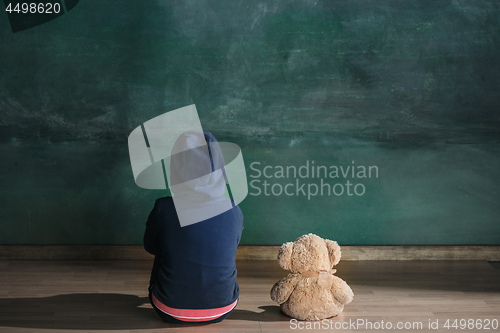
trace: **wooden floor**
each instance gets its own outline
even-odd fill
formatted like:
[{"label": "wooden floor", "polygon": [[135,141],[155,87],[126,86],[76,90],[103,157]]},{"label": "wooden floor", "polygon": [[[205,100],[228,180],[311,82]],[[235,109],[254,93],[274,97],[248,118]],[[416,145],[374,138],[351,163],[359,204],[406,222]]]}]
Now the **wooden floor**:
[{"label": "wooden floor", "polygon": [[[286,274],[274,261],[237,261],[238,279],[241,289],[240,302],[230,317],[221,323],[208,325],[172,325],[161,322],[147,301],[147,288],[151,263],[144,261],[0,261],[0,332],[178,332],[291,332],[293,327],[289,320],[270,299],[269,291],[273,284]],[[395,330],[409,332],[445,332],[461,330],[444,328],[445,320],[465,319],[500,320],[500,268],[485,261],[343,261],[337,267],[337,275],[348,282],[355,294],[354,301],[345,307],[344,312],[332,319],[331,326],[304,331],[310,332],[383,331],[387,329],[370,329],[362,325],[349,329],[335,329],[335,324],[362,320],[387,324],[422,322],[423,329]],[[439,319],[439,330],[428,330],[429,319],[432,323]],[[486,332],[500,331],[500,327],[495,330],[491,328]],[[470,332],[479,332],[483,330],[466,329]]]}]

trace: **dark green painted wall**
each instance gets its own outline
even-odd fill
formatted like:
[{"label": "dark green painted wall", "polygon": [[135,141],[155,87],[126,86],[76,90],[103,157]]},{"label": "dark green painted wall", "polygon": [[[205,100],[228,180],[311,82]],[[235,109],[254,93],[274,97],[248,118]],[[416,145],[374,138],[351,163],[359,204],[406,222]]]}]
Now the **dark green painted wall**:
[{"label": "dark green painted wall", "polygon": [[[324,179],[331,184],[362,183],[366,190],[364,195],[319,196],[254,196],[255,188],[241,205],[245,217],[244,244],[282,244],[310,231],[346,244],[500,244],[500,7],[496,1],[225,1],[134,1],[82,0],[72,11],[49,23],[13,35],[5,14],[0,16],[0,244],[141,244],[145,221],[155,199],[165,192],[142,190],[135,185],[128,156],[127,137],[131,130],[161,113],[195,103],[204,129],[211,131],[221,141],[231,141],[241,146],[250,180],[265,180],[249,167],[252,162],[260,162],[261,171],[265,166],[301,166],[314,161],[316,166],[378,166],[378,179]],[[297,179],[271,179],[267,181],[283,186]],[[298,179],[307,184],[318,183],[319,179]]]}]

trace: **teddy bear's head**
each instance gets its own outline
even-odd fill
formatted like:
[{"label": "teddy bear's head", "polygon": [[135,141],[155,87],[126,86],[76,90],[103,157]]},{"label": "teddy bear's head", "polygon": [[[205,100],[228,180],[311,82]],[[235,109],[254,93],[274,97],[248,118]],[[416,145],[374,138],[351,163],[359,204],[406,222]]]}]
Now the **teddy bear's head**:
[{"label": "teddy bear's head", "polygon": [[284,269],[296,273],[302,273],[308,271],[313,271],[317,272],[322,271],[328,271],[340,261],[341,253],[340,247],[337,242],[322,238],[313,234],[307,234],[296,239],[295,242],[288,242],[282,245],[279,251],[278,258],[279,265]]}]

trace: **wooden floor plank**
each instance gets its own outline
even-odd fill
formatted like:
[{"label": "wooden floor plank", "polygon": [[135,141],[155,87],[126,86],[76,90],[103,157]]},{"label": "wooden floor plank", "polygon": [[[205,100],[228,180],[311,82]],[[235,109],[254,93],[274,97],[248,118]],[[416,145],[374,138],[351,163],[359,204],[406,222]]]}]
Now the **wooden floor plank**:
[{"label": "wooden floor plank", "polygon": [[[151,262],[145,261],[25,261],[0,261],[0,332],[117,332],[269,332],[277,333],[293,331],[290,320],[269,297],[269,291],[273,284],[287,274],[274,261],[238,260],[237,265],[241,292],[239,304],[230,317],[221,323],[210,325],[172,325],[161,322],[148,303],[147,292]],[[337,267],[337,275],[347,281],[355,293],[354,301],[345,307],[344,312],[331,320],[331,325],[360,320],[375,322],[422,322],[424,328],[414,331],[423,332],[450,332],[443,327],[446,319],[495,319],[500,321],[500,271],[484,261],[343,261]],[[354,331],[354,329],[315,328],[306,332]],[[439,321],[440,330],[429,330],[428,322]],[[361,327],[355,330],[364,332],[379,331]]]}]

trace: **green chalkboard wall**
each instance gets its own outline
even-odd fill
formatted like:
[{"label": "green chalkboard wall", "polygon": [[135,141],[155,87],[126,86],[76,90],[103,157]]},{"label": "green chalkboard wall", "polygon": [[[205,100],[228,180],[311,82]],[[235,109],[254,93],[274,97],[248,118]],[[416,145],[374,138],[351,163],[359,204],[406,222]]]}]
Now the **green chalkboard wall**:
[{"label": "green chalkboard wall", "polygon": [[[73,10],[49,23],[13,34],[6,15],[0,14],[0,244],[141,244],[145,221],[155,199],[168,193],[141,189],[135,185],[128,155],[127,138],[131,130],[159,114],[195,103],[204,129],[211,131],[220,141],[230,141],[241,146],[247,169],[250,194],[240,206],[246,218],[242,244],[282,244],[310,231],[344,245],[421,244],[500,244],[500,6],[496,0],[408,1],[404,0],[316,1],[138,1],[82,0]],[[328,185],[336,191],[327,195]],[[294,168],[302,174],[293,175]]]}]

